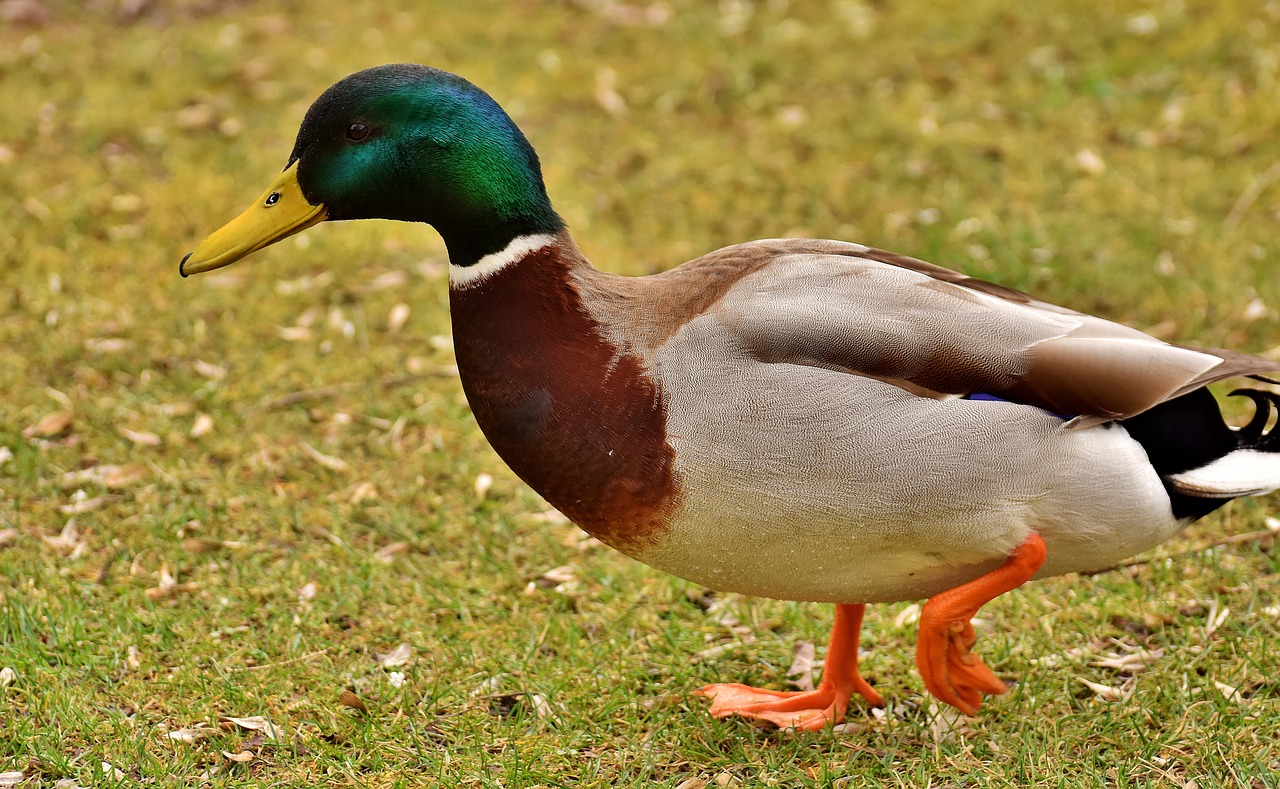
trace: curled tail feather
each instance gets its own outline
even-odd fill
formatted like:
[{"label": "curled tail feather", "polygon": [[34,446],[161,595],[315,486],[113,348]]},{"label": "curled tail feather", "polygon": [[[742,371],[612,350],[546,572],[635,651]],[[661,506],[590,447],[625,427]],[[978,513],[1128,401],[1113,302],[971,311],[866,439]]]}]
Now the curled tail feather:
[{"label": "curled tail feather", "polygon": [[1280,424],[1267,428],[1274,414],[1280,413],[1280,394],[1254,389],[1239,389],[1231,392],[1231,396],[1246,396],[1255,404],[1255,413],[1248,424],[1234,432],[1237,448],[1205,464],[1168,477],[1169,485],[1178,492],[1196,498],[1226,500],[1247,495],[1259,495],[1280,488]]}]

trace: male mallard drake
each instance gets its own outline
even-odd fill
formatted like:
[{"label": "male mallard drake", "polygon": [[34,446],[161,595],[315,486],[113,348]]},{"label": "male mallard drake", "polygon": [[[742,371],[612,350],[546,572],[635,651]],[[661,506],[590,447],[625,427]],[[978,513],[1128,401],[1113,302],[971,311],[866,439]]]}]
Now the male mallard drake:
[{"label": "male mallard drake", "polygon": [[627,278],[596,271],[581,254],[548,201],[537,157],[522,133],[489,96],[459,76],[419,65],[388,65],[356,73],[326,90],[306,114],[287,167],[253,206],[200,244],[180,265],[182,276],[216,269],[323,220],[381,218],[430,223],[443,236],[450,258],[450,299],[460,380],[482,431],[515,473],[586,531],[640,561],[717,590],[838,605],[824,678],[815,692],[785,693],[727,684],[703,688],[716,716],[737,714],[814,729],[840,720],[854,691],[877,706],[882,699],[858,673],[858,636],[865,603],[924,598],[916,660],[933,695],[969,714],[1006,686],[970,651],[976,637],[969,621],[982,604],[1032,578],[1099,569],[1154,546],[1229,500],[1280,487],[1280,431],[1263,429],[1280,396],[1248,389],[1258,415],[1241,431],[1226,427],[1208,382],[1272,370],[1277,364],[1241,353],[1173,346],[1121,325],[1031,299],[1019,292],[893,253],[835,240],[768,240],[730,246],[651,277]]}]

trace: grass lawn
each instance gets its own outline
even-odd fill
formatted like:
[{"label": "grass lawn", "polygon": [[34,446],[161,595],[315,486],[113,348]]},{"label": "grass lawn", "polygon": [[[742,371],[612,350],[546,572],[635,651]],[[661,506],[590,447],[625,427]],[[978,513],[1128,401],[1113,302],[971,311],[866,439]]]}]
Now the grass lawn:
[{"label": "grass lawn", "polygon": [[864,671],[891,703],[882,713],[855,704],[846,727],[805,737],[709,718],[692,689],[717,679],[786,687],[796,643],[825,644],[831,607],[709,594],[586,541],[504,467],[474,426],[452,365],[444,248],[428,227],[386,223],[327,224],[220,273],[180,280],[178,259],[255,196],[284,164],[304,108],[329,83],[366,65],[412,59],[458,72],[490,91],[539,149],[555,204],[598,266],[632,274],[657,271],[729,242],[780,235],[832,236],[902,251],[1189,343],[1280,355],[1280,2],[858,2],[854,0],[343,2],[8,0],[0,3],[0,465],[0,781],[27,786],[715,786],[1274,786],[1280,769],[1280,562],[1268,537],[1220,541],[1264,530],[1277,498],[1237,501],[1131,568],[1035,583],[984,608],[979,649],[999,674],[1019,684],[969,719],[931,706],[913,666],[913,604],[871,607],[864,635]]}]

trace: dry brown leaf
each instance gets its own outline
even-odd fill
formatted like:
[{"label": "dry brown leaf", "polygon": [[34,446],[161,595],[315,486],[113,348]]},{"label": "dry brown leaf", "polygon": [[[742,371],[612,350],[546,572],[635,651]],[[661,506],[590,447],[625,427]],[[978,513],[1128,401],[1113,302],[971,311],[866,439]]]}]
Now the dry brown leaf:
[{"label": "dry brown leaf", "polygon": [[1126,681],[1123,685],[1115,687],[1093,682],[1083,678],[1077,678],[1084,684],[1092,690],[1097,698],[1106,701],[1121,701],[1125,700],[1132,694],[1134,687],[1132,679]]},{"label": "dry brown leaf", "polygon": [[922,608],[919,603],[912,603],[906,607],[895,617],[894,622],[895,627],[901,628],[918,623]]},{"label": "dry brown leaf", "polygon": [[790,681],[796,688],[802,691],[809,691],[814,690],[813,674],[814,670],[816,651],[814,643],[806,641],[800,641],[795,644],[793,661],[787,672],[787,677],[796,677]]},{"label": "dry brown leaf", "polygon": [[544,511],[536,513],[532,513],[526,516],[530,521],[555,525],[560,525],[569,523],[568,518],[559,511],[555,509],[549,509]]},{"label": "dry brown leaf", "polygon": [[181,546],[184,551],[193,554],[201,554],[219,550],[226,546],[225,541],[194,538],[189,538],[182,541]]},{"label": "dry brown leaf", "polygon": [[214,731],[208,728],[186,728],[168,732],[165,738],[187,744],[193,744],[212,735]]},{"label": "dry brown leaf", "polygon": [[1030,658],[1031,663],[1053,668],[1062,665],[1066,662],[1073,662],[1092,654],[1095,650],[1089,647],[1076,647],[1061,653],[1057,653],[1036,657]]},{"label": "dry brown leaf", "polygon": [[197,374],[209,379],[215,380],[219,380],[225,377],[227,371],[225,367],[196,359],[193,363],[193,367]]},{"label": "dry brown leaf", "polygon": [[539,577],[540,585],[550,587],[576,580],[576,571],[574,567],[569,565],[563,565],[551,569],[545,572]]},{"label": "dry brown leaf", "polygon": [[305,441],[300,443],[300,446],[307,455],[323,466],[331,470],[339,472],[345,472],[350,470],[350,465],[340,458],[322,453]]},{"label": "dry brown leaf", "polygon": [[169,598],[178,594],[193,591],[198,588],[198,584],[193,582],[185,583],[178,583],[175,578],[170,572],[166,563],[161,564],[159,586],[148,589],[144,592],[148,599],[155,601]]},{"label": "dry brown leaf", "polygon": [[71,517],[58,535],[52,537],[41,535],[41,539],[47,546],[60,553],[66,555],[81,549],[83,545],[75,519]]},{"label": "dry brown leaf", "polygon": [[354,336],[354,326],[350,320],[346,317],[344,310],[340,307],[334,305],[329,308],[326,321],[328,328],[341,331],[349,338]]},{"label": "dry brown leaf", "polygon": [[22,431],[24,436],[30,438],[53,438],[69,431],[74,419],[73,413],[68,410],[57,410],[46,415]]},{"label": "dry brown leaf", "polygon": [[247,750],[243,750],[237,753],[233,753],[228,751],[221,751],[221,754],[227,759],[233,762],[242,763],[246,763],[251,761],[256,757],[253,752]]},{"label": "dry brown leaf", "polygon": [[108,777],[117,782],[125,780],[128,776],[123,772],[109,763],[104,761],[100,763],[100,770],[102,775]]},{"label": "dry brown leaf", "polygon": [[162,440],[157,434],[147,431],[136,431],[121,426],[117,428],[117,432],[132,443],[138,446],[151,447],[157,447],[161,445]]},{"label": "dry brown leaf", "polygon": [[[210,633],[210,637],[216,641],[242,633],[250,632],[253,629],[247,625],[239,625],[234,627],[224,628],[219,628],[215,629]],[[224,728],[228,728],[226,725]]]},{"label": "dry brown leaf", "polygon": [[738,640],[705,649],[695,653],[691,656],[690,661],[695,664],[709,659],[714,658],[752,643],[756,641],[755,636],[749,633],[745,633]]},{"label": "dry brown leaf", "polygon": [[604,545],[600,540],[583,531],[576,528],[569,532],[561,542],[562,545],[573,549],[580,553],[584,553]]},{"label": "dry brown leaf", "polygon": [[1214,685],[1227,701],[1237,703],[1244,701],[1244,699],[1241,695],[1239,689],[1233,686],[1214,680]]},{"label": "dry brown leaf", "polygon": [[297,342],[310,340],[312,336],[312,331],[308,328],[304,326],[294,326],[292,327],[277,327],[278,336],[282,339],[289,342]]},{"label": "dry brown leaf", "polygon": [[412,654],[412,647],[407,643],[401,643],[389,653],[376,655],[378,662],[384,667],[390,668],[399,666],[407,663]]},{"label": "dry brown leaf", "polygon": [[124,489],[133,485],[145,478],[147,473],[146,468],[137,464],[122,466],[104,466],[98,477],[102,484],[109,489],[116,490]]},{"label": "dry brown leaf", "polygon": [[246,730],[259,731],[268,739],[279,740],[284,738],[283,730],[270,722],[262,716],[241,717],[225,716],[220,719]]},{"label": "dry brown leaf", "polygon": [[1091,176],[1098,176],[1105,172],[1106,168],[1106,164],[1100,155],[1091,149],[1086,148],[1078,151],[1075,155],[1073,161],[1074,166],[1079,170],[1084,173]]},{"label": "dry brown leaf", "polygon": [[528,699],[534,711],[536,717],[546,720],[553,720],[556,716],[548,700],[543,695],[536,693],[528,694]]},{"label": "dry brown leaf", "polygon": [[16,529],[9,528],[7,529],[0,529],[0,548],[7,547],[17,541],[21,533]]},{"label": "dry brown leaf", "polygon": [[529,582],[524,590],[526,594],[536,593],[538,589],[550,589],[558,593],[567,594],[573,592],[577,584],[575,567],[567,565],[551,568],[534,580]]},{"label": "dry brown leaf", "polygon": [[[966,734],[970,731],[967,718],[964,713],[949,705],[930,700],[927,709],[927,717],[931,738],[935,744],[954,742],[958,736]],[[900,708],[890,707],[895,713],[900,712]]]},{"label": "dry brown leaf", "polygon": [[42,202],[33,196],[25,199],[22,204],[24,210],[33,217],[41,221],[45,221],[53,216],[53,212]]},{"label": "dry brown leaf", "polygon": [[437,279],[443,277],[447,271],[447,262],[439,260],[433,260],[430,259],[419,262],[414,268],[421,277],[428,279]]},{"label": "dry brown leaf", "polygon": [[368,714],[368,708],[361,698],[355,693],[349,689],[343,689],[339,696],[339,701],[342,705],[359,711]]},{"label": "dry brown leaf", "polygon": [[628,109],[626,101],[616,89],[617,73],[610,67],[601,67],[596,71],[595,88],[595,98],[597,102],[605,111],[614,116],[621,116],[626,114]]},{"label": "dry brown leaf", "polygon": [[[312,276],[305,276],[292,280],[280,280],[275,283],[276,292],[283,295],[289,295],[308,292],[329,287],[334,282],[333,272],[324,271]],[[314,306],[307,309],[299,319],[298,323],[304,325],[312,325],[319,313],[319,308]]]},{"label": "dry brown leaf", "polygon": [[148,599],[155,602],[182,594],[192,592],[199,588],[199,584],[194,582],[187,582],[183,583],[176,583],[169,586],[148,588],[144,593]]},{"label": "dry brown leaf", "polygon": [[1210,604],[1209,612],[1206,617],[1205,632],[1205,636],[1209,637],[1213,635],[1221,625],[1225,623],[1230,614],[1230,608],[1225,606],[1220,607],[1218,602],[1215,598]]},{"label": "dry brown leaf", "polygon": [[525,700],[524,694],[512,693],[506,694],[497,694],[489,697],[489,703],[488,708],[489,714],[504,718],[512,716],[521,702]]},{"label": "dry brown leaf", "polygon": [[383,272],[375,276],[364,285],[364,290],[377,291],[402,287],[408,283],[408,274],[402,270],[396,269]]},{"label": "dry brown leaf", "polygon": [[173,576],[166,563],[162,563],[159,573],[160,578],[159,583],[159,588],[169,588],[176,585],[176,578]]},{"label": "dry brown leaf", "polygon": [[372,481],[364,481],[354,486],[351,490],[351,494],[349,498],[349,503],[356,504],[366,500],[376,500],[379,496],[376,486]]},{"label": "dry brown leaf", "polygon": [[213,419],[208,413],[198,413],[188,434],[192,438],[199,438],[211,432],[214,425]]},{"label": "dry brown leaf", "polygon": [[88,351],[96,353],[118,353],[133,347],[133,342],[127,339],[121,338],[89,338],[84,341],[84,346]]},{"label": "dry brown leaf", "polygon": [[157,404],[148,408],[167,417],[173,417],[184,416],[192,412],[195,408],[194,404],[189,401],[181,400]]},{"label": "dry brown leaf", "polygon": [[208,783],[223,772],[223,765],[219,764],[215,764],[200,773],[199,780],[203,783]]},{"label": "dry brown leaf", "polygon": [[377,550],[374,554],[375,559],[385,564],[391,564],[396,556],[408,552],[411,548],[410,543],[401,541],[389,544]]},{"label": "dry brown leaf", "polygon": [[740,625],[740,621],[735,612],[740,597],[735,594],[714,597],[704,610],[707,616],[715,622],[731,629]]},{"label": "dry brown leaf", "polygon": [[88,497],[83,491],[79,490],[72,497],[72,501],[67,504],[58,506],[59,512],[66,515],[74,515],[93,511],[117,498],[111,495],[103,495],[95,497]]},{"label": "dry brown leaf", "polygon": [[715,777],[715,783],[717,787],[738,787],[742,786],[742,781],[738,778],[728,771],[723,771]]},{"label": "dry brown leaf", "polygon": [[392,307],[388,317],[388,331],[392,334],[398,334],[406,324],[410,316],[411,312],[409,305],[404,303],[398,303]]},{"label": "dry brown leaf", "polygon": [[1137,674],[1149,668],[1151,664],[1163,657],[1164,651],[1160,649],[1148,650],[1140,648],[1127,654],[1119,655],[1111,655],[1089,662],[1091,666],[1107,668],[1127,674]]},{"label": "dry brown leaf", "polygon": [[707,781],[697,777],[693,777],[683,781],[674,788],[677,789],[704,789],[708,785]]},{"label": "dry brown leaf", "polygon": [[487,695],[495,693],[509,675],[505,673],[500,673],[489,677],[482,682],[477,688],[472,691],[471,696],[476,697]]},{"label": "dry brown leaf", "polygon": [[1242,314],[1242,318],[1247,322],[1255,321],[1265,317],[1271,312],[1265,302],[1259,298],[1255,298],[1251,302],[1247,304]]},{"label": "dry brown leaf", "polygon": [[121,489],[135,483],[145,477],[146,469],[140,465],[135,464],[127,466],[103,465],[75,471],[67,472],[59,476],[56,481],[59,486],[65,489],[90,484],[100,484],[113,489]]},{"label": "dry brown leaf", "polygon": [[635,704],[640,708],[646,710],[650,710],[674,707],[683,703],[686,699],[684,695],[680,694],[665,694],[635,699]]},{"label": "dry brown leaf", "polygon": [[46,386],[44,390],[45,394],[67,410],[73,410],[73,401],[66,393],[49,386]]},{"label": "dry brown leaf", "polygon": [[173,122],[181,129],[188,130],[210,128],[214,125],[217,119],[216,112],[210,104],[202,102],[198,102],[187,105],[176,111]]}]

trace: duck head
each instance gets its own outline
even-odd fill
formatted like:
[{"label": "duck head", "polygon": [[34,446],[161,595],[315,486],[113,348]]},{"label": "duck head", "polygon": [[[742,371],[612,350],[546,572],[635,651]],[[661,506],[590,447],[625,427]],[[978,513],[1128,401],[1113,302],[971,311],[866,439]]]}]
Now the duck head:
[{"label": "duck head", "polygon": [[179,265],[182,276],[218,269],[322,221],[377,218],[429,223],[442,235],[452,264],[466,267],[522,235],[558,232],[564,225],[550,205],[535,152],[519,129],[492,98],[462,77],[416,64],[393,64],[358,72],[329,87],[307,111],[286,168],[248,209],[200,243]]}]

